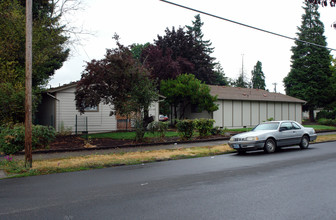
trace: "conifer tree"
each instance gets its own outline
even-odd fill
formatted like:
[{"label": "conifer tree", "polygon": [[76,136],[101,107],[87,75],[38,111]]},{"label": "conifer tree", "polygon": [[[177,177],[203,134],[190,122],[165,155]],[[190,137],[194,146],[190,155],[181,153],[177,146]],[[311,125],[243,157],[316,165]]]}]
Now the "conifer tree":
[{"label": "conifer tree", "polygon": [[[302,16],[302,23],[297,34],[300,41],[295,41],[295,46],[292,47],[291,65],[291,69],[288,75],[284,79],[285,90],[288,95],[307,101],[307,102],[304,106],[304,110],[309,110],[310,121],[314,121],[314,116],[313,111],[318,107],[324,107],[330,100],[331,83],[330,82],[331,73],[330,66],[331,61],[330,56],[330,51],[325,46],[327,45],[325,36],[324,35],[324,26],[320,19],[320,15],[318,11],[318,5],[310,4],[306,1],[303,8],[305,12]],[[322,46],[315,46],[301,41],[304,41],[317,44]]]},{"label": "conifer tree", "polygon": [[252,71],[252,88],[259,89],[263,89],[264,91],[266,87],[265,80],[265,76],[262,70],[262,64],[259,60],[256,65],[255,65],[253,70]]}]

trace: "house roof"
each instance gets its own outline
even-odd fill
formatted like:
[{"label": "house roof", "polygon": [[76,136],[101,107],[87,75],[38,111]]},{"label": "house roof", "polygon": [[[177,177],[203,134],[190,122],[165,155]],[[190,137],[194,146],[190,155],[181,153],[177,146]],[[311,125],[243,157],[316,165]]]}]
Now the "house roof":
[{"label": "house roof", "polygon": [[[217,95],[218,100],[237,100],[260,101],[264,101],[283,102],[300,103],[304,104],[306,101],[289,96],[279,93],[274,93],[259,89],[243,88],[233,87],[219,86],[209,85],[211,92],[210,92],[213,96]],[[46,92],[52,93],[61,91],[65,89],[71,88],[76,86],[78,82],[72,82],[58,87],[48,89]],[[165,98],[164,96],[160,96],[161,98]]]},{"label": "house roof", "polygon": [[299,99],[279,93],[274,93],[259,89],[244,88],[230,87],[222,86],[218,86],[208,85],[211,89],[211,95],[215,96],[216,94],[219,101],[220,100],[239,100],[260,101],[285,102],[298,103],[303,103],[301,104],[307,103],[303,100]]},{"label": "house roof", "polygon": [[75,82],[71,82],[67,84],[65,84],[61,86],[53,88],[48,89],[44,92],[47,92],[52,93],[57,92],[70,88],[75,87],[77,85],[77,81]]}]

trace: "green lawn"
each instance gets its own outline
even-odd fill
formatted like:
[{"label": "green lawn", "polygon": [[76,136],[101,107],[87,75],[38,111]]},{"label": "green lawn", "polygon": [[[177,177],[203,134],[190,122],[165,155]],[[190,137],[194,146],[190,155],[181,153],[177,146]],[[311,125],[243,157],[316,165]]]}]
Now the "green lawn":
[{"label": "green lawn", "polygon": [[[113,132],[111,133],[103,133],[93,134],[89,134],[89,138],[106,138],[117,139],[130,140],[134,140],[135,138],[135,132]],[[319,125],[305,125],[305,127],[311,127],[315,129],[316,131],[331,130],[336,130],[336,127],[331,126]],[[231,132],[244,132],[249,131],[253,128],[239,128],[237,129],[229,129],[226,131]],[[167,131],[165,134],[166,137],[178,137],[178,133],[175,131]],[[145,138],[150,138],[157,137],[160,135],[158,134],[153,134],[149,132],[145,132]],[[194,132],[194,136],[198,136],[198,132]]]},{"label": "green lawn", "polygon": [[304,125],[305,127],[309,127],[313,128],[317,131],[330,130],[336,130],[336,127],[332,126],[320,125]]}]

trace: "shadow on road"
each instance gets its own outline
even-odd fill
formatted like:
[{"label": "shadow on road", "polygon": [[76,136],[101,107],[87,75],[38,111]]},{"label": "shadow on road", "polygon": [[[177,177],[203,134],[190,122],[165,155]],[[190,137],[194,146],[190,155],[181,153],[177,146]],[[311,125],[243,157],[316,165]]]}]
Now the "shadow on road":
[{"label": "shadow on road", "polygon": [[[305,151],[314,150],[314,148],[313,147],[309,147],[308,149],[303,150],[298,147],[287,147],[285,148],[281,148],[276,150],[273,154],[283,154],[288,153],[301,151]],[[259,151],[249,151],[244,154],[240,154],[236,153],[232,154],[232,156],[243,157],[249,156],[247,157],[256,156],[267,156],[271,155],[266,153],[262,150],[257,150]]]}]

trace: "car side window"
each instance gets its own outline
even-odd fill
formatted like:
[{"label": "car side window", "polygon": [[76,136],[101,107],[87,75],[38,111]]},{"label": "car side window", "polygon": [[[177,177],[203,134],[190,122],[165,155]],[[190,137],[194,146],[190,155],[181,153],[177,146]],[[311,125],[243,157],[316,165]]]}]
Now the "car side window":
[{"label": "car side window", "polygon": [[292,124],[294,129],[301,129],[301,127],[295,123],[293,122]]},{"label": "car side window", "polygon": [[281,128],[284,130],[291,130],[293,128],[291,123],[289,122],[285,122],[281,124]]}]

